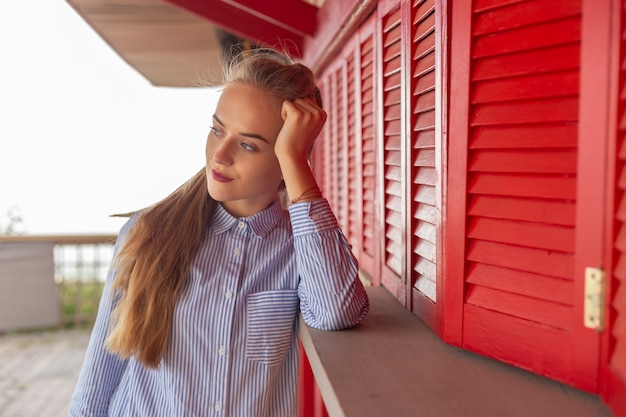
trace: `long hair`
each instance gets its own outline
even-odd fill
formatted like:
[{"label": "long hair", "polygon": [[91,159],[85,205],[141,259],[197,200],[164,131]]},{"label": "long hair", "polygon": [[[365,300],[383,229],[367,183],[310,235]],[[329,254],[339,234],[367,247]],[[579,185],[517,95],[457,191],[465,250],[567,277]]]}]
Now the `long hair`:
[{"label": "long hair", "polygon": [[[191,265],[208,228],[216,203],[208,194],[205,168],[164,199],[138,213],[136,222],[129,231],[111,266],[117,271],[112,290],[119,298],[112,317],[112,329],[107,340],[107,348],[123,358],[134,357],[148,367],[156,368],[161,361],[169,342],[176,305],[185,289]],[[311,70],[300,64],[292,62],[287,56],[268,50],[245,51],[225,64],[224,84],[241,83],[259,87],[278,100],[291,100],[304,97],[314,97],[321,107],[321,97]]]}]

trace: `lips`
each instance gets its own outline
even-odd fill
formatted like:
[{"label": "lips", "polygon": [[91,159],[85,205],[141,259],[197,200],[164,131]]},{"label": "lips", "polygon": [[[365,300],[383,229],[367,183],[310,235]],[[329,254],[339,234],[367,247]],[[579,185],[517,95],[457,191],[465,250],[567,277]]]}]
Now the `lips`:
[{"label": "lips", "polygon": [[225,175],[214,169],[211,170],[211,175],[214,180],[220,182],[224,183],[232,181],[232,178],[229,177]]}]

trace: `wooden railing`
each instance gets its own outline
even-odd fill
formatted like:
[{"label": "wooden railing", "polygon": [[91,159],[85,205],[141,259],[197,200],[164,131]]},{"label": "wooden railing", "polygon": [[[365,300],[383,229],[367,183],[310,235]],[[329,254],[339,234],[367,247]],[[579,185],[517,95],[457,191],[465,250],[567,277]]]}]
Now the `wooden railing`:
[{"label": "wooden railing", "polygon": [[0,236],[0,288],[4,289],[3,299],[4,307],[0,320],[0,330],[7,330],[58,325],[62,326],[91,325],[95,318],[103,285],[112,257],[116,235],[25,235],[21,236]]}]

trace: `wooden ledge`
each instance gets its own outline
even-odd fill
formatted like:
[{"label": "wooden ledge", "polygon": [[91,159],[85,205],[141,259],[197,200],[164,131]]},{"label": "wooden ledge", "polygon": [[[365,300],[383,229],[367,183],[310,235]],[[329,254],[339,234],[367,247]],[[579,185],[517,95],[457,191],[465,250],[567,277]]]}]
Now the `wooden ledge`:
[{"label": "wooden ledge", "polygon": [[467,416],[476,417],[526,416],[610,417],[611,413],[598,397],[554,381],[444,343],[420,320],[406,309],[383,287],[367,287],[371,308],[369,314],[357,328],[343,331],[331,332],[309,328],[300,317],[300,333],[302,342],[330,417],[379,417],[383,416],[460,417]]}]

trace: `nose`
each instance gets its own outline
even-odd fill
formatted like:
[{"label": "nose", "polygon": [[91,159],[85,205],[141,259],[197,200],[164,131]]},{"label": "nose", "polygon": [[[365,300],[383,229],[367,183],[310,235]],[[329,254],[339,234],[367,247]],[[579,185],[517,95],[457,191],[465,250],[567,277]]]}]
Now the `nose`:
[{"label": "nose", "polygon": [[217,163],[221,165],[230,165],[232,162],[232,140],[224,139],[214,144],[213,151],[212,159]]}]

